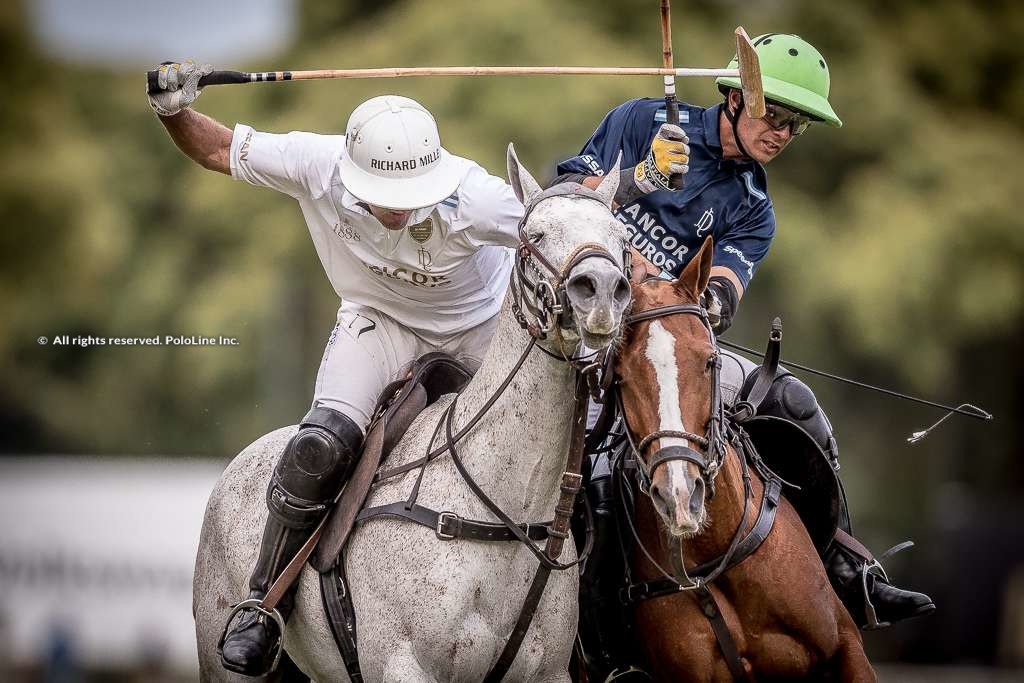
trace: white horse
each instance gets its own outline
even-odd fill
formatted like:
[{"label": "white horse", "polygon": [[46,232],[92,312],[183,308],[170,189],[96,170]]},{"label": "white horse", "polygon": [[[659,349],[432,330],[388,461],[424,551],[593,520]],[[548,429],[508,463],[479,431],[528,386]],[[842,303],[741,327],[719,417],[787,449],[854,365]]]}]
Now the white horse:
[{"label": "white horse", "polygon": [[[374,517],[356,528],[347,546],[346,569],[357,618],[360,668],[366,681],[481,681],[496,661],[517,620],[538,561],[520,542],[440,541],[430,529],[402,520]],[[601,245],[613,258],[585,258],[564,275],[571,311],[540,344],[558,359],[534,349],[503,394],[459,445],[459,455],[481,488],[516,522],[550,520],[557,499],[570,433],[574,386],[571,366],[560,357],[573,355],[580,341],[597,350],[616,340],[630,295],[620,267],[626,232],[609,210],[618,182],[617,166],[595,190],[601,201],[579,196],[549,196],[533,206],[523,227],[527,237],[554,268],[566,267],[585,243]],[[296,427],[285,427],[258,439],[233,460],[212,492],[203,526],[195,574],[193,603],[202,680],[253,680],[223,671],[215,648],[232,603],[244,598],[267,512],[263,497],[275,463]],[[567,669],[577,623],[577,570],[553,571],[532,624],[504,681],[570,681]],[[318,681],[349,681],[324,615],[317,574],[308,565],[300,575],[295,609],[285,634],[285,651],[303,672]],[[507,295],[492,344],[476,375],[460,395],[455,412],[455,430],[466,424],[501,384],[532,338],[519,324]],[[419,493],[419,504],[482,521],[497,521],[473,494],[446,455],[428,464]],[[388,458],[389,468],[421,458],[451,397],[447,395],[420,415]],[[508,146],[509,178],[517,195],[526,206],[543,191]],[[378,486],[366,504],[378,505],[408,498],[417,470]],[[575,560],[575,548],[570,539],[558,560],[564,564]],[[555,279],[539,263],[531,275]]]}]

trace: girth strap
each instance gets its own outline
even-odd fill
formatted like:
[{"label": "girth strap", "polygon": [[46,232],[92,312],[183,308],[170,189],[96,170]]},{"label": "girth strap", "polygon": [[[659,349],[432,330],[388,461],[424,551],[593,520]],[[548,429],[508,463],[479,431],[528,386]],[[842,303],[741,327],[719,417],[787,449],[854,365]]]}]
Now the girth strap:
[{"label": "girth strap", "polygon": [[363,679],[358,661],[356,619],[350,595],[346,587],[346,578],[344,572],[344,562],[340,560],[329,571],[320,574],[321,596],[327,620],[346,667],[351,683],[362,683]]},{"label": "girth strap", "polygon": [[702,584],[694,593],[703,613],[709,621],[725,661],[734,679],[738,681],[747,681],[751,679],[743,665],[739,650],[718,605],[714,595],[708,587]]},{"label": "girth strap", "polygon": [[[434,530],[437,537],[442,540],[462,539],[487,542],[496,541],[506,542],[520,540],[503,524],[478,521],[466,519],[452,512],[439,512],[418,504],[409,505],[405,500],[364,509],[356,517],[357,524],[377,516],[397,517],[408,520]],[[531,540],[538,541],[547,539],[549,534],[548,524],[538,524],[524,523],[516,526]]]}]

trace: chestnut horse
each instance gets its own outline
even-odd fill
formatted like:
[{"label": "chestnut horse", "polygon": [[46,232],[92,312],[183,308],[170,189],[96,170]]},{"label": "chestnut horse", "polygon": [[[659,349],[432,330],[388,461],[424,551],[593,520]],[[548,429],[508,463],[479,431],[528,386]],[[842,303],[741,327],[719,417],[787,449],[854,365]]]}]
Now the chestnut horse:
[{"label": "chestnut horse", "polygon": [[[707,681],[792,679],[876,681],[856,625],[831,587],[818,554],[795,509],[779,493],[782,483],[760,460],[739,429],[726,418],[717,387],[719,361],[717,343],[698,298],[708,283],[713,251],[710,237],[676,281],[660,279],[656,270],[634,254],[632,323],[617,358],[622,408],[632,447],[614,462],[619,482],[632,488],[623,471],[634,471],[641,491],[626,522],[634,527],[636,540],[630,570],[632,589],[625,593],[635,604],[635,633],[656,681]],[[637,458],[631,470],[623,470],[624,458]]]}]

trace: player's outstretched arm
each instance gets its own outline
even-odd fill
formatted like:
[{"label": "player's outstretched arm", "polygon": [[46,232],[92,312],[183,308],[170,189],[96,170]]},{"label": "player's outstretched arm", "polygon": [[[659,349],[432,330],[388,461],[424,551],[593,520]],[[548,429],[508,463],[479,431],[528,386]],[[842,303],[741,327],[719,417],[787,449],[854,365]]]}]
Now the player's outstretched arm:
[{"label": "player's outstretched arm", "polygon": [[232,137],[232,130],[210,117],[190,109],[185,109],[170,117],[160,117],[161,121],[176,145],[186,156],[207,169],[230,175],[229,155]]},{"label": "player's outstretched arm", "polygon": [[158,84],[160,90],[149,94],[150,105],[155,111],[177,147],[188,157],[205,168],[230,175],[229,155],[232,136],[232,130],[210,117],[193,111],[189,107],[201,93],[198,84],[200,78],[214,69],[210,64],[197,65],[190,60],[179,63],[165,63],[160,66]]}]

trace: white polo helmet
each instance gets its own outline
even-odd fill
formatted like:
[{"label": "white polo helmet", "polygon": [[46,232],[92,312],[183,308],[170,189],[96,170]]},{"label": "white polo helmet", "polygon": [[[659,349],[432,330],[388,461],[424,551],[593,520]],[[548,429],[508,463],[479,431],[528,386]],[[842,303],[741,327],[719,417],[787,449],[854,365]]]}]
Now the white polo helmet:
[{"label": "white polo helmet", "polygon": [[348,191],[368,204],[396,210],[416,209],[437,204],[455,192],[461,179],[451,156],[441,145],[435,119],[421,104],[409,98],[393,95],[373,97],[358,106],[351,114],[346,129],[346,140],[340,166],[341,179]]}]

